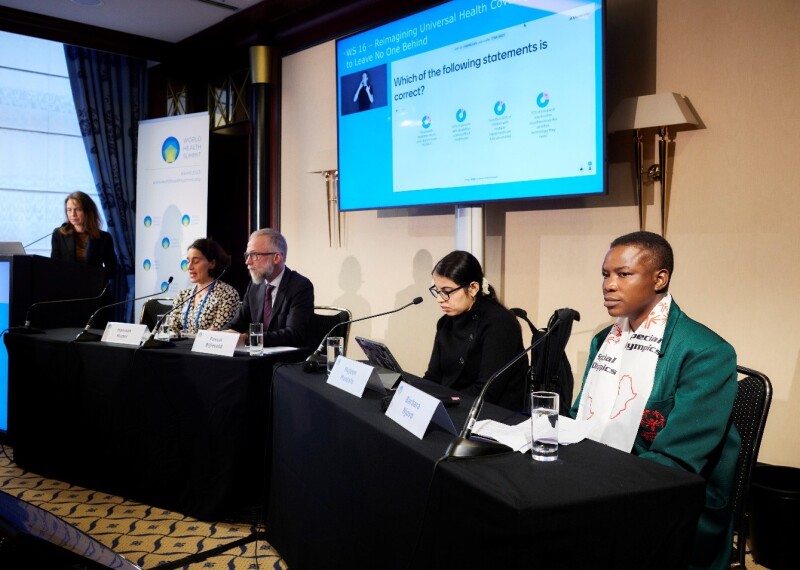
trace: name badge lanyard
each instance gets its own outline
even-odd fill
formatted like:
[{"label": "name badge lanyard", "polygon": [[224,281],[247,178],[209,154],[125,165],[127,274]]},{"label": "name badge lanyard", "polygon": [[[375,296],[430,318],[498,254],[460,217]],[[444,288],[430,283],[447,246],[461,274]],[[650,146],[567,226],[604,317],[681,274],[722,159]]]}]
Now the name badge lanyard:
[{"label": "name badge lanyard", "polygon": [[[195,318],[195,331],[199,330],[199,320],[205,303],[217,284],[215,281],[211,286],[206,295],[202,300],[200,305],[196,313]],[[194,303],[187,303],[183,316],[183,329],[187,331],[188,317],[190,307]],[[195,291],[196,291],[198,286],[196,284]],[[195,292],[191,295],[193,296],[197,293]]]}]

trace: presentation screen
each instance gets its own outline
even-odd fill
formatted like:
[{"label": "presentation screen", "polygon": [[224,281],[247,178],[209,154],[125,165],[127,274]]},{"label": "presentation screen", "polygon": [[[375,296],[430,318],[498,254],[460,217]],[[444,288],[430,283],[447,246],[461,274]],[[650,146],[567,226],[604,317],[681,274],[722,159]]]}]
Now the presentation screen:
[{"label": "presentation screen", "polygon": [[605,168],[603,74],[603,1],[555,0],[492,1],[482,2],[456,0],[342,39],[336,42],[337,74],[339,209],[350,210],[597,194],[605,192]]}]

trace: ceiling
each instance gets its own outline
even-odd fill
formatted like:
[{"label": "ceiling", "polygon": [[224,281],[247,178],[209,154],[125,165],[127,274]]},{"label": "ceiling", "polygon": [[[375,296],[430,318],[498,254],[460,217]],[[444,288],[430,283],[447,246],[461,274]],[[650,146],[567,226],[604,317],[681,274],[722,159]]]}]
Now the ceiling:
[{"label": "ceiling", "polygon": [[217,24],[230,17],[266,0],[0,0],[0,5],[22,11],[153,39],[173,43],[179,42]]},{"label": "ceiling", "polygon": [[37,37],[72,45],[147,59],[153,62],[210,62],[215,58],[225,58],[227,54],[238,53],[252,45],[272,45],[285,54],[341,36],[368,25],[427,7],[443,0],[403,0],[399,2],[384,0],[0,0],[0,30]]}]

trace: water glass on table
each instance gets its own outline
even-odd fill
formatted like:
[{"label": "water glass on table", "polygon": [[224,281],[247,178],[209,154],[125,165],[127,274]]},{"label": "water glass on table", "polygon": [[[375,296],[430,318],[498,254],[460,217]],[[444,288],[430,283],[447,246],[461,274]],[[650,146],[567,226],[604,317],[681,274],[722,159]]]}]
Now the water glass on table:
[{"label": "water glass on table", "polygon": [[158,315],[156,322],[156,328],[157,326],[155,337],[157,340],[161,340],[170,341],[170,319],[167,312],[167,314]]},{"label": "water glass on table", "polygon": [[327,373],[329,376],[337,358],[343,354],[344,338],[340,336],[334,337],[332,336],[327,338],[327,350],[326,354],[327,364]]},{"label": "water glass on table", "polygon": [[531,452],[534,460],[543,461],[555,461],[558,457],[558,429],[559,395],[553,392],[538,391],[531,393],[531,438],[532,445]]},{"label": "water glass on table", "polygon": [[252,356],[260,356],[263,352],[263,323],[251,323],[249,326],[249,354]]}]

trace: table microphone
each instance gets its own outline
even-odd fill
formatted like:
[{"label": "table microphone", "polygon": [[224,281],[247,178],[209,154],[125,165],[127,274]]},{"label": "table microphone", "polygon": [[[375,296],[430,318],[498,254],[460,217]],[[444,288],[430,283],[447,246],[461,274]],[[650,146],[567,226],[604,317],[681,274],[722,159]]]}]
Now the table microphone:
[{"label": "table microphone", "polygon": [[423,302],[423,297],[416,297],[409,303],[396,309],[372,315],[338,323],[332,327],[328,333],[324,336],[320,344],[314,352],[306,360],[303,365],[303,370],[307,372],[312,372],[321,370],[326,368],[327,358],[321,355],[325,349],[325,344],[327,339],[336,328],[340,326],[373,318],[398,312],[412,305],[416,305]]},{"label": "table microphone", "polygon": [[110,285],[108,281],[99,295],[95,297],[43,301],[32,303],[29,307],[26,313],[25,323],[23,327],[14,327],[8,330],[15,333],[24,334],[43,334],[44,330],[32,327],[31,326],[31,312],[33,308],[39,305],[65,303],[72,302],[97,300],[103,297]]},{"label": "table microphone", "polygon": [[[99,308],[92,314],[83,330],[76,336],[75,341],[78,342],[83,342],[100,341],[103,336],[89,331],[94,319],[99,312],[105,309],[116,306],[134,302],[161,294],[162,294],[166,291],[158,291],[158,292],[129,300],[125,300],[106,305]],[[174,279],[171,275],[167,281],[167,289]]]},{"label": "table microphone", "polygon": [[470,410],[466,421],[458,437],[453,440],[446,450],[444,457],[463,458],[469,458],[513,452],[511,448],[500,443],[488,441],[475,441],[469,439],[478,415],[485,400],[486,393],[492,382],[531,350],[541,343],[562,323],[571,319],[579,321],[581,317],[577,311],[567,308],[562,308],[555,312],[556,320],[546,331],[546,332],[528,347],[514,357],[487,380],[478,396],[474,401]]},{"label": "table microphone", "polygon": [[157,321],[147,340],[142,344],[140,348],[152,349],[155,348],[175,348],[174,342],[154,338],[156,333],[163,322],[169,315],[178,309],[182,308],[198,294],[212,286],[227,272],[228,267],[226,267],[219,273],[221,274],[208,284],[190,296],[180,304],[172,308]]}]

